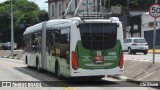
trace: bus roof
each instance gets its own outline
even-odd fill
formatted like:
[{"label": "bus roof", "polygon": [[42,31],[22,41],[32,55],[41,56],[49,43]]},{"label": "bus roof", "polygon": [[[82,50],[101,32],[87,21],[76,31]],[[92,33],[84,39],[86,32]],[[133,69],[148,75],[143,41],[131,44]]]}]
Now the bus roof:
[{"label": "bus roof", "polygon": [[[62,24],[66,24],[69,23],[67,24],[71,23],[69,24],[73,23],[82,22],[80,21],[87,22],[98,23],[102,23],[109,22],[114,23],[121,22],[118,20],[120,19],[116,17],[112,17],[108,19],[84,19],[84,20],[79,17],[72,17],[74,18],[60,19],[56,19],[47,21],[47,28],[54,27],[56,27]],[[40,23],[27,28],[23,34],[24,35],[39,31],[40,31],[42,30],[42,26],[43,22]]]},{"label": "bus roof", "polygon": [[79,17],[72,17],[74,18],[69,18],[67,19],[73,21],[71,22],[78,21],[82,21],[82,20],[86,22],[93,22],[94,24],[94,22],[98,23],[107,22],[119,22],[119,18],[115,17],[111,17],[108,19],[84,19],[84,20]]},{"label": "bus roof", "polygon": [[40,23],[39,23],[30,27],[27,28],[23,34],[24,35],[34,32],[39,31],[43,28],[42,27],[43,22],[42,22]]}]

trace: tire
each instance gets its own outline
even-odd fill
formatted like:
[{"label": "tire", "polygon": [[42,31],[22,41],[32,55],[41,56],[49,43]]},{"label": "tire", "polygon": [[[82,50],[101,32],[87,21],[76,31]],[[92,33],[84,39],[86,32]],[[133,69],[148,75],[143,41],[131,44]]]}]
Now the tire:
[{"label": "tire", "polygon": [[146,51],[143,52],[145,56],[146,55],[149,53]]},{"label": "tire", "polygon": [[131,48],[128,48],[128,54],[132,54],[132,52]]},{"label": "tire", "polygon": [[136,54],[136,52],[131,52],[134,54]]},{"label": "tire", "polygon": [[58,62],[56,62],[55,69],[55,73],[56,77],[60,80],[62,80],[62,76],[60,74],[60,67]]},{"label": "tire", "polygon": [[38,71],[38,72],[42,73],[43,71],[43,70],[40,66],[39,60],[37,58],[36,63],[36,67]]},{"label": "tire", "polygon": [[28,60],[27,55],[25,59],[27,67],[29,67],[28,62]]}]

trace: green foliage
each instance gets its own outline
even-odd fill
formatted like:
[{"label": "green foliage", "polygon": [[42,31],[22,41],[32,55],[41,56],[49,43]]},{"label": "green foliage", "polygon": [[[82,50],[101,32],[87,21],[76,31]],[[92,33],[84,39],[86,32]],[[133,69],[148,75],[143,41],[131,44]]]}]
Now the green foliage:
[{"label": "green foliage", "polygon": [[[14,30],[15,38],[15,42],[18,42],[21,46],[22,36],[24,31],[26,27],[20,29],[19,26],[20,23],[24,22],[25,26],[33,25],[40,22],[48,20],[48,13],[46,11],[42,10],[39,9],[38,5],[33,2],[30,2],[26,0],[12,0],[13,2],[13,8],[14,24]],[[10,26],[11,20],[10,16],[11,6],[10,0],[8,0],[2,3],[0,3],[0,33],[2,33],[2,35],[0,35],[0,40],[4,41],[2,42],[10,41]]]}]

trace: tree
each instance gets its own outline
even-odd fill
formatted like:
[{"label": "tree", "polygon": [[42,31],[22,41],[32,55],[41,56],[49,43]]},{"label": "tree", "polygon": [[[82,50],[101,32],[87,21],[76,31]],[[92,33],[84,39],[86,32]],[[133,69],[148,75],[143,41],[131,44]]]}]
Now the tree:
[{"label": "tree", "polygon": [[[30,2],[26,0],[11,0],[13,1],[13,5],[14,13],[13,11],[14,21],[14,28],[15,42],[17,42],[21,47],[22,37],[23,33],[26,27],[32,25],[33,25],[40,22],[48,20],[48,13],[46,11],[42,10],[39,9],[38,5],[33,2]],[[10,22],[11,24],[10,17],[10,0],[8,0],[2,3],[0,3],[0,12],[1,10],[0,17],[0,33],[2,33],[0,37],[0,40],[5,41],[3,42],[10,41]],[[21,28],[18,26],[22,23],[22,21],[25,27]]]}]

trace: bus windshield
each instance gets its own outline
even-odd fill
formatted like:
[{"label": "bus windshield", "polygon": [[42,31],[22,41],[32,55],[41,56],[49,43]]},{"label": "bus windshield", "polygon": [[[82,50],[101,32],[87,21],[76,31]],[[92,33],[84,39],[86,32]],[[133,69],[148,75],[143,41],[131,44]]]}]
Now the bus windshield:
[{"label": "bus windshield", "polygon": [[112,48],[115,46],[117,37],[117,24],[115,23],[83,23],[79,25],[80,32],[81,36],[82,44],[84,48],[94,50],[102,50]]}]

